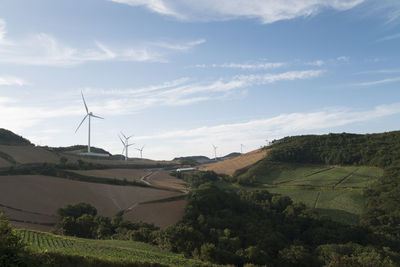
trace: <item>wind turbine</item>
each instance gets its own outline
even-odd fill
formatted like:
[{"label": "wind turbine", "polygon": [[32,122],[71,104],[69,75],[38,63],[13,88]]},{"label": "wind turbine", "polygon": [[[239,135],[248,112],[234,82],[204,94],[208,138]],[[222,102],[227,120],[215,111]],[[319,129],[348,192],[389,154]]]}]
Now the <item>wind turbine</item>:
[{"label": "wind turbine", "polygon": [[88,121],[88,153],[90,153],[90,146],[91,128],[91,117],[102,119],[105,119],[103,118],[95,115],[91,112],[89,112],[88,108],[86,103],[82,91],[81,93],[83,102],[87,113],[77,128],[75,132],[76,133],[87,117],[89,118]]},{"label": "wind turbine", "polygon": [[216,162],[217,158],[217,154],[216,152],[217,148],[217,145],[216,147],[213,143],[212,145],[214,150],[214,154],[215,158],[214,158]]},{"label": "wind turbine", "polygon": [[134,148],[139,151],[140,151],[140,156],[142,159],[142,153],[144,146],[144,144],[140,149],[138,148]]},{"label": "wind turbine", "polygon": [[243,153],[243,149],[244,145],[242,144],[240,144],[240,149],[242,155]]},{"label": "wind turbine", "polygon": [[118,135],[124,147],[123,152],[122,150],[122,155],[125,151],[125,160],[128,160],[128,147],[134,144],[135,143],[129,144],[129,139],[134,135],[132,135],[128,137],[125,136],[121,130],[121,134],[124,138],[124,140],[122,140],[121,136]]}]

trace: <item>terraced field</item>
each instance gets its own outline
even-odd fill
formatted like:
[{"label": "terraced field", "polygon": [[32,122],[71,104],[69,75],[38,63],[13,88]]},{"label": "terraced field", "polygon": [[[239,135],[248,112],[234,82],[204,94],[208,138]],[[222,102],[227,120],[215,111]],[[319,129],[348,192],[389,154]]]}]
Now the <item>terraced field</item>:
[{"label": "terraced field", "polygon": [[22,238],[23,242],[36,251],[48,251],[71,255],[90,256],[117,262],[127,262],[131,261],[155,263],[171,266],[211,266],[213,265],[199,261],[185,258],[181,255],[172,253],[144,243],[130,241],[108,240],[93,240],[78,238],[58,236],[52,234],[26,230],[17,230],[18,235]]},{"label": "terraced field", "polygon": [[309,207],[314,208],[321,213],[330,217],[334,220],[351,224],[357,224],[362,213],[365,207],[364,199],[362,193],[364,188],[373,183],[383,175],[383,170],[374,167],[354,166],[332,166],[308,165],[288,166],[284,165],[279,167],[271,167],[271,170],[263,175],[257,176],[257,181],[262,187],[273,193],[277,193],[291,197],[296,202],[303,202]]}]

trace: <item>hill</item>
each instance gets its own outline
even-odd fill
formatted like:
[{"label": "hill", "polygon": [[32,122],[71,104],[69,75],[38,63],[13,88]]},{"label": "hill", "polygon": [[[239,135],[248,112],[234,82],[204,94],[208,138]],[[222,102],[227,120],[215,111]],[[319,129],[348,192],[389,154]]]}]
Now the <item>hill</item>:
[{"label": "hill", "polygon": [[30,141],[8,130],[1,128],[0,129],[0,144],[3,145],[27,145],[33,145]]},{"label": "hill", "polygon": [[[87,146],[85,145],[73,145],[75,146],[61,147],[44,147],[48,150],[57,152],[61,152],[65,153],[65,152],[77,154],[83,153],[87,152]],[[93,147],[91,147],[91,152],[96,153],[106,154],[110,156],[112,156],[113,155],[109,152],[101,148]]]}]

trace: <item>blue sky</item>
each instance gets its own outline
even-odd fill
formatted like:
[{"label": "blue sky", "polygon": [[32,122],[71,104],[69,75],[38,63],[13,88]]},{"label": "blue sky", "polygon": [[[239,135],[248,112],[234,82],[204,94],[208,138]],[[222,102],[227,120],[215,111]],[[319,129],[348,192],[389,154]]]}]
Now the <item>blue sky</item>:
[{"label": "blue sky", "polygon": [[[87,143],[87,123],[74,133],[85,113],[80,93],[84,93],[89,109],[106,120],[93,120],[92,145],[105,148],[113,153],[121,153],[122,145],[117,135],[121,131],[128,135],[134,134],[132,140],[138,148],[144,145],[143,156],[154,159],[171,159],[178,156],[197,155],[213,156],[212,144],[216,144],[219,157],[240,149],[240,144],[244,144],[244,152],[266,145],[265,141],[290,135],[338,132],[370,133],[397,130],[400,123],[400,2],[393,0],[286,0],[279,1],[243,0],[196,1],[192,0],[57,0],[2,0],[0,4],[0,127],[12,130],[39,145],[62,146]],[[130,157],[137,157],[140,152],[130,149]]]}]

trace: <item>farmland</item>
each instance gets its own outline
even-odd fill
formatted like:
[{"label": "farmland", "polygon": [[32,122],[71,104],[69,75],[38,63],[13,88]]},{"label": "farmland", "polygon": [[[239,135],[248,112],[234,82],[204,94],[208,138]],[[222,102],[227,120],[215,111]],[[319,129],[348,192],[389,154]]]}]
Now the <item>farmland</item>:
[{"label": "farmland", "polygon": [[18,230],[18,235],[22,238],[23,242],[36,251],[42,251],[56,252],[71,255],[89,256],[116,262],[126,262],[133,261],[155,263],[171,266],[197,266],[210,265],[200,261],[185,258],[181,255],[172,253],[144,243],[129,241],[105,240],[92,240],[79,238],[58,236],[52,234],[26,230]]},{"label": "farmland", "polygon": [[[5,215],[9,217],[11,221],[16,221],[20,223],[31,223],[33,229],[37,229],[36,224],[45,225],[56,221],[55,215],[58,208],[66,204],[71,203],[84,202],[89,203],[98,208],[99,214],[105,216],[114,216],[117,212],[138,206],[142,202],[165,199],[181,195],[181,193],[172,191],[148,188],[129,186],[121,186],[73,181],[55,177],[36,175],[11,175],[7,176],[0,176],[0,203],[4,208]],[[182,211],[169,213],[165,209],[163,221],[160,225],[165,226],[167,221],[174,222],[180,219],[175,217],[178,214],[183,214],[183,207],[178,205]],[[146,212],[151,213],[151,205],[141,207],[141,213],[144,217],[136,216],[134,220],[145,221]]]},{"label": "farmland", "polygon": [[204,164],[204,169],[214,171],[214,172],[223,174],[232,175],[238,170],[246,167],[255,163],[264,158],[267,152],[265,150],[259,149],[258,149],[239,156],[222,161],[205,165]]},{"label": "farmland", "polygon": [[255,176],[258,187],[264,188],[271,192],[288,196],[297,202],[303,202],[309,207],[314,208],[322,214],[326,215],[337,221],[353,224],[357,224],[365,206],[362,190],[370,185],[383,175],[383,171],[380,168],[360,166],[336,166],[296,164],[279,164],[271,162],[263,166],[264,172],[249,170],[250,174]]}]

